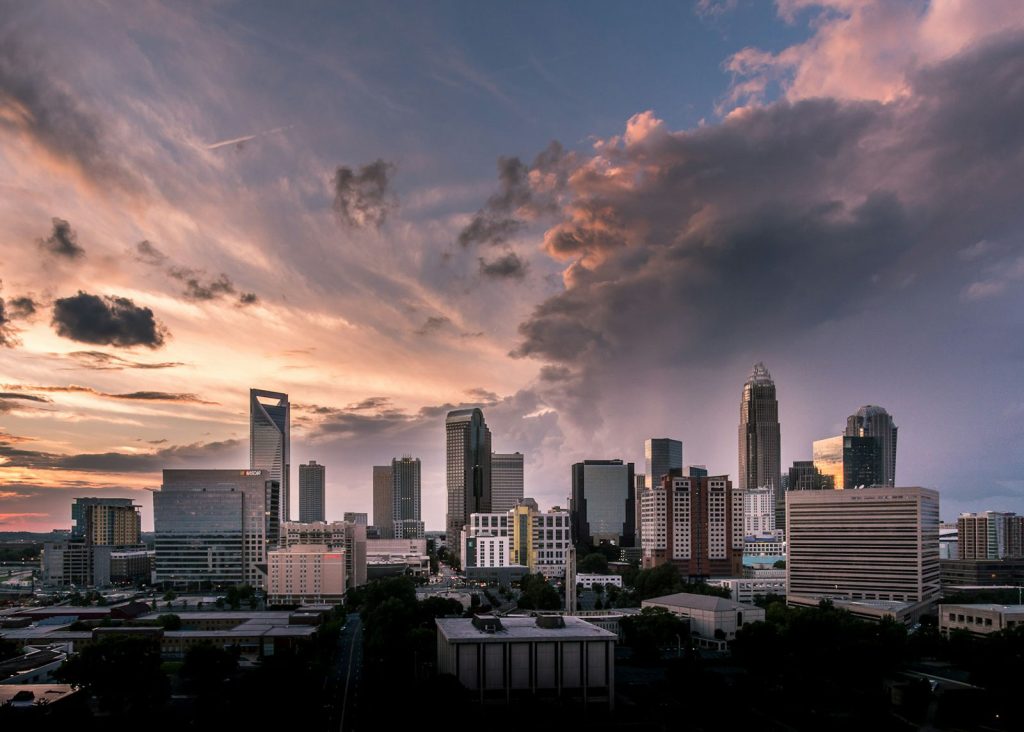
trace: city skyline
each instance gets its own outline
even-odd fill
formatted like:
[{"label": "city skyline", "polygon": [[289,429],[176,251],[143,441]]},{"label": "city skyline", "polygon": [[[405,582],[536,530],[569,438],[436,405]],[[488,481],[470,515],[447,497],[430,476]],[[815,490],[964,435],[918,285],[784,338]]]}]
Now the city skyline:
[{"label": "city skyline", "polygon": [[302,18],[271,7],[13,5],[0,22],[0,468],[0,531],[65,528],[69,499],[85,496],[130,498],[141,506],[144,530],[152,530],[152,494],[163,470],[249,466],[247,387],[259,385],[290,395],[290,462],[328,464],[326,517],[372,509],[371,468],[404,453],[421,457],[423,519],[429,530],[444,525],[445,497],[444,414],[455,409],[483,408],[498,451],[523,453],[525,491],[545,506],[566,504],[574,462],[611,456],[642,465],[644,440],[657,433],[682,439],[688,458],[737,483],[735,393],[753,362],[769,363],[780,394],[781,468],[809,458],[812,440],[843,433],[858,405],[881,404],[900,422],[897,484],[938,488],[946,521],[965,511],[1024,511],[1024,405],[1015,387],[1024,362],[1016,314],[1024,303],[1020,165],[1024,139],[1024,91],[999,81],[1024,74],[1024,20],[1014,2],[651,4],[639,10],[600,4],[586,15],[569,6],[424,8],[383,2],[375,12],[312,4]]}]

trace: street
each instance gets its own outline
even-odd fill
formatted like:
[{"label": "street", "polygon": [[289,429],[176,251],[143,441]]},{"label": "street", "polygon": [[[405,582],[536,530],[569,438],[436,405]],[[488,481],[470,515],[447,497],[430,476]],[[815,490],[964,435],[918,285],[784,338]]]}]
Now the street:
[{"label": "street", "polygon": [[355,729],[354,725],[358,715],[358,706],[363,656],[361,619],[357,613],[349,614],[346,626],[339,635],[337,657],[329,678],[324,682],[335,690],[331,700],[332,711],[329,717],[328,731],[340,730],[342,732]]}]

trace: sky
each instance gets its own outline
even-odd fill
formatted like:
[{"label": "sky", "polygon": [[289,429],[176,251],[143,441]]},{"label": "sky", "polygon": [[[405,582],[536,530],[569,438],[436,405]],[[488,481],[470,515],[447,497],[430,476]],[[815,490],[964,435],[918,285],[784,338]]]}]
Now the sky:
[{"label": "sky", "polygon": [[0,0],[0,530],[46,531],[70,526],[70,502],[77,496],[133,496],[143,507],[143,527],[152,528],[152,494],[165,467],[248,468],[248,388],[287,392],[292,404],[292,476],[310,458],[327,466],[327,519],[372,508],[372,466],[406,454],[423,460],[423,518],[429,530],[444,527],[444,415],[454,407],[481,406],[498,452],[524,452],[526,492],[545,507],[567,504],[573,462],[588,458],[643,462],[643,439],[666,436],[683,440],[685,463],[736,476],[740,391],[755,362],[764,361],[778,385],[783,467],[811,457],[811,441],[837,434],[861,404],[883,405],[898,424],[897,484],[937,488],[945,521],[964,511],[1024,509],[1024,13],[1016,0],[592,2],[373,2],[284,4],[259,2],[24,3]]}]

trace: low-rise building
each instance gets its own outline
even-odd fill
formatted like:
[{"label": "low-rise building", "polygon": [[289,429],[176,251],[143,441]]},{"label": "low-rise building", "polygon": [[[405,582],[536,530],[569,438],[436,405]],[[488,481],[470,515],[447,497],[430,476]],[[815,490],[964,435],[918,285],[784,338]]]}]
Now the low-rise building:
[{"label": "low-rise building", "polygon": [[989,604],[939,604],[939,629],[944,636],[955,630],[965,630],[975,635],[986,635],[1019,626],[1024,624],[1024,605],[1004,605],[987,603]]},{"label": "low-rise building", "polygon": [[641,608],[652,607],[660,607],[689,620],[691,634],[704,641],[716,640],[721,641],[734,639],[737,630],[746,624],[765,620],[765,609],[719,597],[689,593],[677,593],[642,601]]},{"label": "low-rise building", "polygon": [[595,585],[599,585],[603,587],[609,584],[621,588],[623,584],[622,576],[611,574],[578,573],[576,576],[576,583],[583,586],[584,589],[590,589]]},{"label": "low-rise building", "polygon": [[771,595],[785,596],[786,592],[785,570],[776,570],[782,576],[772,577],[713,578],[706,582],[711,586],[719,587],[730,590],[731,600],[740,603],[753,603],[756,598]]},{"label": "low-rise building", "polygon": [[437,618],[437,666],[439,673],[453,675],[467,688],[478,693],[480,701],[510,701],[521,696],[546,694],[579,698],[585,703],[614,704],[615,641],[616,634],[573,616],[546,615],[535,617],[514,617],[478,616],[472,619]]}]

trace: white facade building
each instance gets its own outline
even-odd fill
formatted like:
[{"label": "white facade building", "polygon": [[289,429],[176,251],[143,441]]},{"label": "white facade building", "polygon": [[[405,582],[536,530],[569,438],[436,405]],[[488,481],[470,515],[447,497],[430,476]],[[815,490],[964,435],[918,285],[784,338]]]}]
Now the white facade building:
[{"label": "white facade building", "polygon": [[758,488],[749,488],[743,492],[743,515],[744,535],[749,536],[771,532],[775,531],[775,503],[774,490],[768,486]]},{"label": "white facade building", "polygon": [[609,575],[588,573],[581,573],[576,575],[576,583],[580,585],[585,589],[590,589],[595,585],[605,586],[609,584],[621,588],[623,585],[622,576],[613,574]]}]

